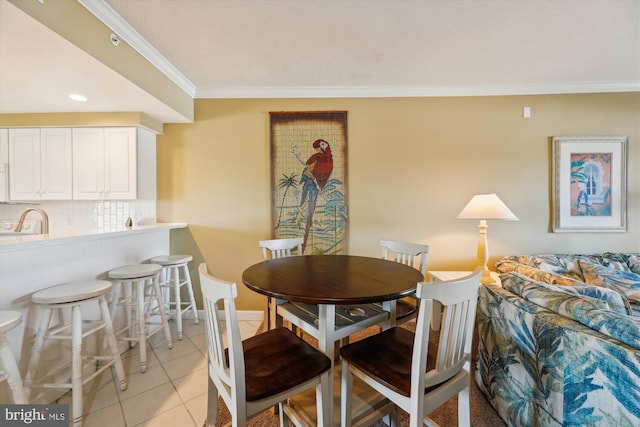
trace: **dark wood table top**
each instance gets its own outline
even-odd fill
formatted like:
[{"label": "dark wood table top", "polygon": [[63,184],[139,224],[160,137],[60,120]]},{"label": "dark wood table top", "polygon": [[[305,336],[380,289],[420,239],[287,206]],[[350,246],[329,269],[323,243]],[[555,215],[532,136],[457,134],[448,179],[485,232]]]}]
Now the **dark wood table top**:
[{"label": "dark wood table top", "polygon": [[407,296],[415,291],[417,283],[425,280],[420,271],[400,263],[379,258],[345,255],[310,255],[306,256],[295,256],[260,262],[248,268],[243,272],[242,281],[250,289],[262,294],[291,301],[312,304],[360,304],[387,301]]}]

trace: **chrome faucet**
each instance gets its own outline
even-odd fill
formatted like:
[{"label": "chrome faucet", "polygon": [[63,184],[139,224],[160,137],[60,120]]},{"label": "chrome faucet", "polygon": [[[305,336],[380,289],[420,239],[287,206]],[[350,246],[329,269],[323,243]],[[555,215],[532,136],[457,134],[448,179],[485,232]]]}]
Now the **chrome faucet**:
[{"label": "chrome faucet", "polygon": [[29,212],[34,211],[38,212],[41,216],[42,220],[41,234],[49,234],[49,220],[48,215],[44,209],[38,208],[29,208],[24,211],[21,215],[17,224],[14,230],[16,232],[21,232],[23,228],[24,221]]}]

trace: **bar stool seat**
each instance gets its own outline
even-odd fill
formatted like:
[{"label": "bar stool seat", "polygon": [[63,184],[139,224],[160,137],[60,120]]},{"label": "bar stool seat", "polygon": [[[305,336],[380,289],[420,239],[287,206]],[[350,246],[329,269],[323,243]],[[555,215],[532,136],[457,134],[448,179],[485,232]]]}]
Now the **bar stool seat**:
[{"label": "bar stool seat", "polygon": [[[104,280],[93,280],[68,283],[47,288],[32,295],[32,300],[41,315],[25,381],[25,385],[29,391],[32,387],[59,388],[68,388],[72,389],[73,425],[78,426],[82,425],[83,402],[83,386],[111,366],[115,368],[117,379],[122,390],[128,387],[114,331],[106,296],[111,291],[112,283]],[[45,339],[71,340],[71,382],[50,382],[34,383],[34,379],[40,379],[37,372]],[[96,333],[104,328],[110,355],[89,357],[83,354],[83,341],[87,336]],[[84,320],[81,306],[96,301],[100,310],[100,320]],[[83,362],[87,360],[96,363],[97,369],[92,374],[83,377]],[[62,310],[71,308],[71,322],[66,324]],[[51,325],[53,310],[59,311],[57,324]],[[58,372],[47,372],[44,379],[55,377]]]},{"label": "bar stool seat", "polygon": [[[165,303],[167,304],[169,316],[175,318],[178,339],[182,339],[183,333],[183,327],[182,322],[184,313],[191,309],[195,324],[199,324],[198,314],[189,271],[188,264],[194,258],[190,255],[182,254],[176,254],[172,255],[163,255],[152,258],[149,262],[163,266],[163,270],[161,282],[161,287],[171,289]],[[181,289],[184,285],[187,289],[189,301],[183,302],[181,298]],[[173,302],[171,300],[173,295]]]},{"label": "bar stool seat", "polygon": [[0,381],[7,381],[13,396],[13,402],[16,404],[27,404],[28,402],[24,388],[23,383],[16,360],[9,343],[5,335],[8,331],[20,324],[22,315],[19,311],[2,310],[0,313]]},{"label": "bar stool seat", "polygon": [[[127,314],[127,325],[115,333],[119,336],[127,332],[123,339],[129,342],[132,347],[139,343],[139,352],[141,372],[145,372],[147,367],[147,340],[156,333],[163,329],[169,348],[173,347],[172,340],[159,283],[159,276],[162,270],[162,266],[155,264],[137,264],[124,266],[109,271],[108,276],[114,283],[111,302],[111,313],[114,314],[118,305],[124,306]],[[151,319],[155,302],[160,315],[160,323]],[[158,327],[152,329],[148,327],[156,325]]]}]

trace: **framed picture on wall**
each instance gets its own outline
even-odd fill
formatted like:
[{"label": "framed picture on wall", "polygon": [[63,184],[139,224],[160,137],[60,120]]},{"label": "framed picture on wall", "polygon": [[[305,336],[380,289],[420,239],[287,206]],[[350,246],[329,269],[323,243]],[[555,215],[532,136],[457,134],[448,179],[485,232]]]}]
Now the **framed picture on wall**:
[{"label": "framed picture on wall", "polygon": [[271,165],[271,186],[272,228],[273,238],[286,238],[303,237],[303,254],[325,255],[342,254],[346,252],[347,214],[347,111],[322,111],[318,112],[270,112]]},{"label": "framed picture on wall", "polygon": [[589,137],[573,136],[559,136],[552,139],[553,226],[553,232],[627,232],[627,152],[628,138],[623,136],[593,136]]}]

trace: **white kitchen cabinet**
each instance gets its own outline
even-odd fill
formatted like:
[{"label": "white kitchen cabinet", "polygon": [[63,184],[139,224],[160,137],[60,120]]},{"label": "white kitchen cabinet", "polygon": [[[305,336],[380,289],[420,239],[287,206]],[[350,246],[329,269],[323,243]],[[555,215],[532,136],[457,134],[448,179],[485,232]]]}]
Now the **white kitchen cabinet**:
[{"label": "white kitchen cabinet", "polygon": [[8,129],[8,138],[9,200],[15,201],[40,200],[70,200],[72,196],[72,157],[71,128],[32,128],[22,129]]},{"label": "white kitchen cabinet", "polygon": [[73,199],[80,200],[137,199],[137,147],[136,128],[130,127],[115,127],[111,128],[73,128]]}]

